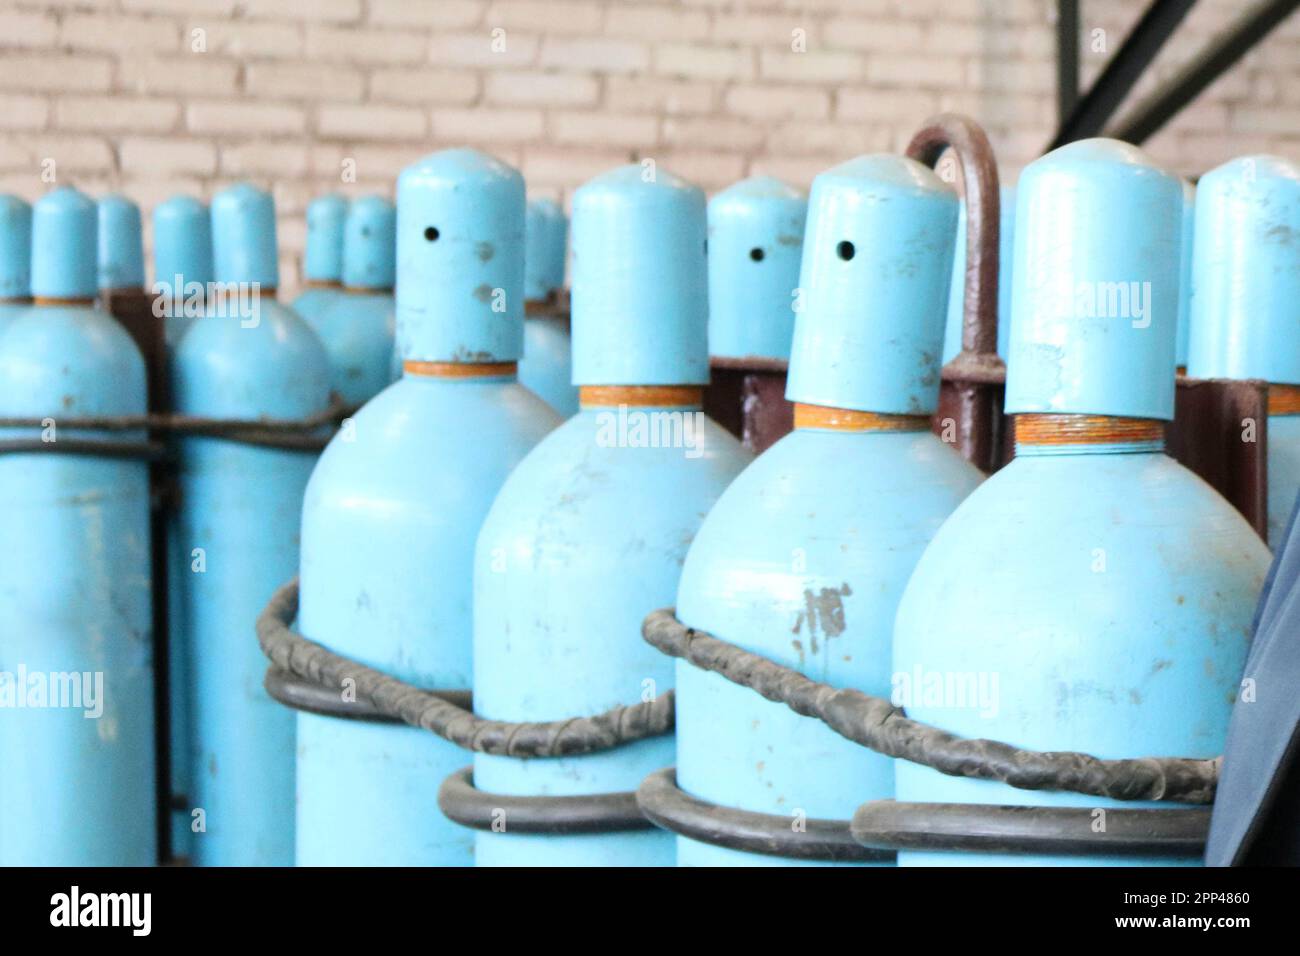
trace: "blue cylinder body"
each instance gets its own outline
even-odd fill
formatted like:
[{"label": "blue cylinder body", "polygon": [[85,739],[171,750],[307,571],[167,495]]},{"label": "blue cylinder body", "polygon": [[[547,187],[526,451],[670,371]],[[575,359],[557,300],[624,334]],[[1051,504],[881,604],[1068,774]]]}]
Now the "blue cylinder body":
[{"label": "blue cylinder body", "polygon": [[707,332],[711,357],[788,359],[793,335],[795,294],[798,285],[808,198],[801,192],[772,177],[760,176],[742,181],[715,195],[708,204],[709,327]]},{"label": "blue cylinder body", "polygon": [[[942,521],[980,480],[980,473],[926,430],[925,414],[937,404],[939,353],[957,199],[930,170],[901,157],[871,155],[819,175],[812,187],[800,285],[808,305],[797,316],[788,398],[800,403],[809,391],[828,406],[866,411],[912,409],[911,431],[848,430],[800,425],[759,457],[725,492],[698,532],[682,571],[676,606],[681,622],[710,632],[836,686],[887,694],[893,612],[912,566]],[[724,806],[769,814],[846,819],[862,800],[893,795],[891,761],[840,738],[825,726],[684,662],[677,662],[677,773],[679,786],[695,796]],[[796,861],[724,849],[678,837],[679,865],[783,865]],[[877,381],[868,391],[860,381],[870,373]],[[854,255],[844,258],[844,241],[855,243]]]},{"label": "blue cylinder body", "polygon": [[[1230,161],[1203,176],[1198,185],[1192,262],[1191,338],[1187,373],[1193,377],[1254,378],[1285,386],[1300,386],[1300,337],[1296,333],[1296,304],[1300,299],[1300,260],[1294,238],[1300,231],[1300,166],[1276,156],[1251,156]],[[1300,487],[1300,424],[1293,413],[1273,414],[1268,425],[1269,540],[1273,545],[1282,539]]]},{"label": "blue cylinder body", "polygon": [[541,398],[562,417],[570,417],[579,410],[578,389],[572,382],[571,334],[568,320],[563,316],[551,314],[528,315],[524,324],[524,354],[519,363],[519,381]]},{"label": "blue cylinder body", "polygon": [[[297,572],[300,504],[315,458],[311,453],[241,444],[216,438],[194,437],[179,441],[180,507],[176,531],[180,555],[178,606],[171,611],[187,639],[193,721],[189,740],[192,856],[201,865],[291,865],[294,858],[294,713],[271,700],[261,685],[267,665],[251,627],[274,590]],[[172,358],[172,380],[177,410],[185,414],[237,418],[298,418],[323,412],[329,401],[329,361],[318,338],[296,314],[272,300],[276,281],[274,208],[269,194],[241,184],[216,195],[212,208],[216,279],[228,293],[184,334]]]},{"label": "blue cylinder body", "polygon": [[[475,374],[471,363],[462,363],[460,376],[419,373],[420,364],[457,352],[457,343],[485,341],[477,324],[499,321],[500,315],[473,307],[454,324],[442,318],[479,300],[462,292],[499,277],[503,259],[513,260],[504,298],[521,299],[524,207],[520,174],[488,156],[463,150],[433,154],[408,169],[399,180],[398,201],[399,308],[408,317],[402,353],[414,369],[367,404],[330,444],[312,476],[303,508],[299,630],[317,642],[423,687],[471,687],[471,583],[474,542],[493,497],[512,468],[559,420],[506,369]],[[473,859],[473,836],[436,811],[436,790],[446,776],[469,763],[469,754],[423,730],[302,714],[298,718],[298,864],[469,865]],[[436,220],[439,239],[429,240],[424,233]],[[491,257],[474,256],[474,247],[492,249]]]},{"label": "blue cylinder body", "polygon": [[[1015,216],[1015,187],[1003,186],[1000,190],[1000,206],[997,349],[1000,356],[1006,357],[1010,328],[1011,292],[1011,278],[1014,244]],[[964,201],[960,207],[954,252],[954,259],[948,303],[942,362],[947,365],[962,349],[967,232],[966,207]]]},{"label": "blue cylinder body", "polygon": [[139,291],[144,285],[144,264],[141,217],[140,209],[133,201],[119,194],[109,194],[98,201],[98,287],[102,291],[123,290]]},{"label": "blue cylinder body", "polygon": [[307,232],[303,266],[304,290],[293,300],[292,309],[309,322],[341,296],[343,270],[345,225],[348,209],[348,200],[340,194],[324,194],[308,203],[306,215]]},{"label": "blue cylinder body", "polygon": [[[206,206],[193,197],[177,195],[156,206],[153,213],[155,282],[152,291],[155,297],[154,312],[163,318],[165,340],[170,354],[190,325],[206,311],[208,285],[214,280],[210,215]],[[190,758],[191,705],[188,642],[176,610],[181,602],[180,579],[190,562],[178,539],[177,515],[170,513],[167,524],[169,635],[169,667],[170,771],[173,800],[171,848],[176,857],[188,857],[191,843]]]},{"label": "blue cylinder body", "polygon": [[392,203],[376,195],[354,200],[348,208],[344,246],[344,290],[306,319],[320,338],[331,360],[331,386],[348,405],[359,405],[370,399],[394,379],[395,302],[392,294],[395,278],[395,209]]},{"label": "blue cylinder body", "polygon": [[161,300],[167,346],[172,350],[192,321],[202,315],[206,308],[208,286],[213,280],[213,259],[210,215],[206,205],[191,196],[176,195],[158,205],[153,211],[154,295]]},{"label": "blue cylinder body", "polygon": [[[1106,759],[1160,755],[1209,758],[1221,752],[1250,633],[1254,605],[1268,565],[1268,551],[1244,519],[1203,481],[1163,453],[1158,423],[1142,438],[1064,442],[1019,441],[1016,458],[971,495],[944,524],[920,560],[899,606],[895,631],[894,698],[914,718],[952,732],[1039,750],[1078,750]],[[1172,415],[1182,193],[1180,183],[1130,145],[1090,139],[1059,148],[1023,170],[1019,190],[1007,412],[1053,411],[1160,420]],[[1099,798],[1061,792],[1021,791],[1001,784],[947,776],[908,762],[896,762],[898,800],[1102,808],[1121,805]],[[899,864],[1141,864],[1161,861],[1100,856],[1054,857],[901,852]],[[1138,282],[1144,302],[1127,315],[1099,315],[1091,282]]]},{"label": "blue cylinder body", "polygon": [[[498,495],[480,533],[474,563],[474,687],[476,711],[492,720],[537,721],[594,714],[665,692],[672,686],[672,663],[640,639],[640,622],[649,611],[671,603],[686,549],[704,514],[750,458],[737,441],[700,412],[698,388],[652,406],[636,404],[637,391],[588,405],[539,445],[514,471]],[[603,175],[574,196],[575,259],[573,333],[580,384],[642,385],[676,363],[677,373],[688,380],[705,356],[704,321],[696,306],[708,293],[704,256],[689,254],[705,228],[704,194],[660,170],[657,180]],[[529,760],[475,754],[474,784],[487,792],[526,795],[594,794],[633,790],[648,773],[672,762],[673,740],[663,736],[598,754]],[[567,836],[511,834],[507,818],[504,832],[477,832],[477,865],[668,865],[673,861],[673,840],[663,831]],[[620,274],[635,268],[661,277],[663,291],[651,302],[619,298]],[[623,244],[598,246],[588,239],[622,228]],[[555,682],[546,676],[560,671],[567,679]]]},{"label": "blue cylinder body", "polygon": [[[58,454],[0,454],[0,515],[4,544],[0,549],[0,704],[0,759],[5,769],[0,794],[0,865],[120,866],[157,862],[148,476],[144,461]],[[139,440],[140,434],[74,431],[59,426],[60,417],[143,414],[146,409],[145,365],[128,334],[107,315],[86,304],[30,307],[0,333],[0,416],[50,418],[44,430],[5,430],[0,438]],[[38,289],[48,297],[88,299],[94,292],[95,206],[86,196],[63,188],[37,203],[33,228]]]}]

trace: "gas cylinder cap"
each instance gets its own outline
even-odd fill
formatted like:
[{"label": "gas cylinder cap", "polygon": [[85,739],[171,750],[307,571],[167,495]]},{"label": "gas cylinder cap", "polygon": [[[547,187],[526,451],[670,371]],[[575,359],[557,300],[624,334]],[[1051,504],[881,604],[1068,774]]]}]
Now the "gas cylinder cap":
[{"label": "gas cylinder cap", "polygon": [[127,197],[119,194],[108,194],[98,201],[98,286],[102,290],[141,289],[144,284],[144,271],[141,215],[139,207]]},{"label": "gas cylinder cap", "polygon": [[807,207],[807,195],[771,176],[759,176],[741,181],[714,196],[708,207],[709,259],[709,352],[714,357],[788,359],[794,323],[793,298],[798,282]]},{"label": "gas cylinder cap", "polygon": [[344,233],[349,204],[345,197],[335,192],[316,197],[308,204],[306,214],[307,235],[303,270],[305,279],[317,282],[338,282],[343,278],[344,264]]},{"label": "gas cylinder cap", "polygon": [[616,168],[589,181],[575,192],[572,205],[573,261],[573,384],[582,385],[704,385],[709,381],[707,346],[708,290],[706,249],[707,225],[705,195],[699,188],[648,161]]},{"label": "gas cylinder cap", "polygon": [[213,273],[211,223],[207,207],[193,196],[177,195],[156,206],[153,213],[153,239],[155,278],[158,283],[179,287],[175,294],[183,294],[185,284],[198,283],[204,286],[211,282]]},{"label": "gas cylinder cap", "polygon": [[428,155],[405,169],[399,176],[397,198],[397,313],[399,352],[405,360],[484,363],[513,362],[521,356],[523,344],[524,238],[525,212],[524,183],[518,171],[491,156],[471,149],[450,149]]},{"label": "gas cylinder cap", "polygon": [[1100,138],[1070,143],[1029,164],[1021,174],[1017,199],[1016,241],[1005,409],[1007,413],[1069,413],[1161,419],[1172,419],[1183,195],[1181,181],[1131,144]]},{"label": "gas cylinder cap", "polygon": [[526,228],[526,296],[531,301],[545,300],[552,292],[563,287],[564,281],[567,234],[567,220],[559,204],[551,198],[531,199],[527,205]]},{"label": "gas cylinder cap", "polygon": [[32,235],[31,282],[33,296],[54,299],[91,299],[97,293],[97,207],[90,197],[71,187],[60,187],[38,200],[33,209]]},{"label": "gas cylinder cap", "polygon": [[343,281],[348,288],[392,290],[395,280],[395,245],[396,211],[392,203],[380,196],[366,196],[351,202],[345,224]]},{"label": "gas cylinder cap", "polygon": [[31,231],[32,217],[32,207],[20,198],[6,194],[0,196],[0,299],[20,299],[30,296]]},{"label": "gas cylinder cap", "polygon": [[947,290],[953,260],[958,197],[931,169],[913,159],[891,154],[862,156],[819,174],[813,182],[804,241],[787,396],[793,402],[889,414],[926,415],[937,407]]},{"label": "gas cylinder cap", "polygon": [[248,183],[238,183],[216,194],[212,201],[211,212],[215,275],[217,282],[245,284],[258,283],[264,291],[277,289],[279,276],[274,199],[271,194]]},{"label": "gas cylinder cap", "polygon": [[1254,155],[1234,159],[1205,174],[1198,182],[1190,269],[1195,292],[1190,301],[1188,372],[1190,376],[1264,380],[1281,384],[1300,385],[1300,337],[1296,333],[1296,304],[1300,297],[1300,165],[1275,155]]}]

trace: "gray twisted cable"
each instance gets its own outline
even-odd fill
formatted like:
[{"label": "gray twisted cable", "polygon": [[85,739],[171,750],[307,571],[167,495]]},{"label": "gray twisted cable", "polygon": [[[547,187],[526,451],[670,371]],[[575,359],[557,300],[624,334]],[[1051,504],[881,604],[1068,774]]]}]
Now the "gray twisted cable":
[{"label": "gray twisted cable", "polygon": [[289,625],[297,615],[298,584],[296,579],[281,587],[258,617],[256,628],[260,646],[273,664],[305,680],[330,687],[341,687],[345,678],[354,681],[357,695],[370,700],[379,712],[427,730],[469,751],[516,757],[555,757],[585,754],[611,749],[626,743],[671,732],[675,717],[672,691],[647,702],[614,708],[601,714],[544,722],[509,722],[484,719],[428,691],[396,679],[337,654],[291,631]]},{"label": "gray twisted cable", "polygon": [[962,738],[908,718],[902,709],[882,698],[818,683],[793,670],[679,622],[670,608],[648,614],[643,624],[643,638],[658,650],[756,691],[766,699],[787,705],[798,714],[819,719],[841,736],[877,752],[930,767],[947,775],[999,781],[1026,790],[1058,790],[1128,801],[1147,800],[1207,804],[1213,801],[1221,759],[1151,758],[1104,760],[1079,752],[1042,752],[1025,750],[992,740]]}]

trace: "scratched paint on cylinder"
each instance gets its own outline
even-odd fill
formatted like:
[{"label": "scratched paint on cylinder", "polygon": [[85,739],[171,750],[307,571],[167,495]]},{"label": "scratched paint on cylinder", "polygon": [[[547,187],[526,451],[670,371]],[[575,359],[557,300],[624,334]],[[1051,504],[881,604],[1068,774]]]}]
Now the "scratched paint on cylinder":
[{"label": "scratched paint on cylinder", "polygon": [[[676,602],[680,620],[830,684],[885,695],[889,689],[891,623],[899,596],[917,558],[942,521],[980,480],[980,474],[927,430],[927,416],[937,405],[939,352],[958,201],[932,171],[907,158],[880,155],[859,158],[816,177],[810,198],[800,283],[808,300],[796,319],[787,398],[796,403],[796,429],[767,450],[732,483],[705,520],[684,565]],[[808,818],[847,819],[862,800],[893,795],[891,761],[841,738],[824,725],[682,661],[677,662],[677,781],[691,795],[727,807],[788,817],[793,825]],[[818,863],[737,851],[678,837],[679,866],[814,865]]]},{"label": "scratched paint on cylinder", "polygon": [[[269,698],[261,684],[267,664],[249,628],[276,588],[297,573],[301,500],[316,457],[312,453],[243,444],[212,437],[187,437],[178,442],[179,509],[176,536],[180,558],[175,615],[189,642],[192,719],[189,744],[192,858],[199,865],[291,865],[294,851],[294,771],[295,727],[293,714]],[[329,363],[323,344],[299,316],[273,299],[278,277],[274,208],[270,195],[244,183],[218,193],[211,206],[216,281],[241,290],[243,295],[218,301],[184,333],[171,359],[175,406],[180,413],[215,417],[297,419],[322,413],[329,405]]]},{"label": "scratched paint on cylinder", "polygon": [[[1060,148],[1025,168],[1019,181],[1006,411],[1033,425],[1018,432],[1017,455],[954,511],[921,557],[899,605],[894,639],[895,697],[911,717],[961,736],[991,739],[1038,751],[1081,751],[1105,759],[1169,756],[1208,758],[1221,752],[1248,640],[1255,601],[1268,566],[1267,550],[1246,521],[1206,483],[1164,454],[1159,424],[1172,418],[1183,194],[1180,181],[1132,146],[1108,140],[1085,140]],[[1086,807],[1100,820],[1106,808],[1134,805],[1066,792],[1018,790],[1000,783],[948,776],[906,761],[896,762],[897,800]],[[1174,862],[1147,858],[903,851],[899,865],[1137,865]],[[1127,314],[1098,310],[1098,285],[1137,284],[1141,301]],[[1117,426],[1054,440],[1051,431],[1086,416],[1112,416]]]},{"label": "scratched paint on cylinder", "polygon": [[[491,157],[471,150],[446,150],[424,158],[402,172],[397,193],[397,308],[406,373],[357,412],[349,436],[335,436],[313,474],[303,507],[299,631],[316,642],[422,687],[457,689],[471,687],[471,578],[475,538],[495,494],[518,461],[559,421],[553,412],[514,378],[521,343],[524,188],[519,172]],[[474,837],[438,812],[435,793],[443,779],[469,762],[469,755],[426,731],[300,713],[297,762],[298,865],[471,865]],[[501,302],[516,302],[513,315],[478,306],[470,291],[480,284],[499,289]],[[494,355],[493,364],[460,361],[468,355]]]},{"label": "scratched paint on cylinder", "polygon": [[[3,865],[146,866],[157,862],[148,474],[144,461],[76,455],[20,453],[0,455],[0,524],[5,530],[0,556],[0,753],[5,785],[0,786],[0,861]],[[31,292],[42,298],[84,300],[86,305],[36,305],[13,316],[0,334],[0,416],[49,418],[47,429],[3,429],[0,438],[137,441],[142,434],[91,432],[60,427],[60,419],[94,415],[140,415],[146,411],[145,368],[134,342],[112,318],[88,304],[96,291],[96,216],[94,203],[75,190],[61,187],[37,202],[32,220]],[[0,273],[10,278],[27,269],[4,261]]]}]

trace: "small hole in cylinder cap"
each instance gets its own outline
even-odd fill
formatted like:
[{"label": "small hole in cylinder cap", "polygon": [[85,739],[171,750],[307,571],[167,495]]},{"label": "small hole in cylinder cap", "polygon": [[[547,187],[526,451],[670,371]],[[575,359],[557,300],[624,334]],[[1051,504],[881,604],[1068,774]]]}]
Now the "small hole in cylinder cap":
[{"label": "small hole in cylinder cap", "polygon": [[431,226],[425,228],[424,233],[424,237],[429,241],[434,241],[438,239],[440,234],[438,228]]},{"label": "small hole in cylinder cap", "polygon": [[761,262],[764,258],[764,252],[760,247],[756,247],[750,250],[749,257],[755,262]]},{"label": "small hole in cylinder cap", "polygon": [[850,241],[844,240],[839,243],[837,247],[837,254],[843,260],[847,261],[853,259],[855,252],[854,244]]}]

